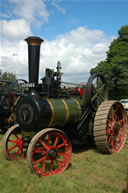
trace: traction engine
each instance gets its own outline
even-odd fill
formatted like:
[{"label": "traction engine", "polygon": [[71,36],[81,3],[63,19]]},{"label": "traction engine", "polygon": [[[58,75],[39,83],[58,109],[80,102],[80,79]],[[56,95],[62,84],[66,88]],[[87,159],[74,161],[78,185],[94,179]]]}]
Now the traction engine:
[{"label": "traction engine", "polygon": [[8,159],[14,160],[18,160],[20,157],[24,159],[27,153],[27,160],[30,168],[40,176],[44,176],[55,175],[64,171],[67,167],[70,161],[72,149],[71,144],[75,144],[86,145],[84,144],[94,145],[98,151],[105,153],[112,153],[122,151],[126,138],[126,134],[127,120],[125,111],[121,103],[117,101],[112,101],[108,100],[108,89],[106,81],[101,74],[92,74],[85,87],[77,84],[73,92],[65,86],[62,87],[61,74],[61,66],[60,62],[57,63],[57,67],[55,72],[51,69],[47,68],[45,71],[45,77],[41,79],[43,83],[38,83],[39,66],[40,50],[40,46],[43,41],[41,38],[33,36],[24,40],[28,43],[29,82],[24,82],[24,92],[17,101],[15,105],[15,111],[17,124],[13,125],[5,134],[3,140],[3,152]]}]

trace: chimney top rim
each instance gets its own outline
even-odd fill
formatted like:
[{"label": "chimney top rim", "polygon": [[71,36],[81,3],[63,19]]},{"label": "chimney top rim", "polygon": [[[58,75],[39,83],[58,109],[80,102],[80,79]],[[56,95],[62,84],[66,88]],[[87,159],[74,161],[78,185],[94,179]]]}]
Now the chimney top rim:
[{"label": "chimney top rim", "polygon": [[35,36],[29,36],[29,37],[24,40],[29,44],[27,45],[40,45],[44,40],[39,37]]}]

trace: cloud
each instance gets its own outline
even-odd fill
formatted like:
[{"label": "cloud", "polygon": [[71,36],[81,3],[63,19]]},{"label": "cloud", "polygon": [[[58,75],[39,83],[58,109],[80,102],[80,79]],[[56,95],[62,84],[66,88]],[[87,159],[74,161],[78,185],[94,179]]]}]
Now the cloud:
[{"label": "cloud", "polygon": [[1,36],[5,37],[3,38],[8,38],[8,39],[12,38],[10,39],[14,41],[17,40],[22,39],[27,36],[32,34],[30,28],[29,24],[23,19],[18,19],[14,20],[6,21],[8,20],[2,20],[0,21],[1,31]]},{"label": "cloud", "polygon": [[66,14],[66,10],[58,5],[55,0],[54,2],[53,0],[52,4],[57,10],[58,11],[63,14]]},{"label": "cloud", "polygon": [[40,25],[44,23],[48,22],[48,18],[50,14],[46,8],[46,6],[43,0],[21,0],[23,1],[15,0],[9,0],[9,1],[12,5],[12,2],[15,6],[13,10],[13,14],[14,14],[20,18],[22,18],[26,20],[27,22],[31,24],[31,23],[35,23],[36,25]]},{"label": "cloud", "polygon": [[28,55],[27,51],[27,47],[25,41],[21,40],[17,42],[10,42],[10,40],[4,40],[3,47],[2,45],[1,59],[1,63],[0,68],[2,71],[2,72],[6,71],[8,72],[12,72],[16,74],[18,78],[25,77],[23,78],[27,79],[27,69],[28,71],[27,64],[27,55]]},{"label": "cloud", "polygon": [[[58,36],[55,40],[49,41],[45,40],[41,45],[40,72],[40,80],[44,75],[45,68],[55,68],[58,60],[60,61],[62,66],[62,70],[64,73],[62,80],[70,82],[74,82],[78,83],[87,81],[89,76],[89,72],[91,68],[97,65],[97,63],[106,58],[106,52],[110,44],[114,37],[107,37],[102,30],[91,30],[87,28],[83,27],[79,27],[69,32]],[[1,65],[2,71],[7,71],[16,72],[17,78],[23,78],[28,79],[28,71],[27,73],[28,67],[28,54],[27,45],[25,41],[21,40],[15,43],[10,40],[5,40],[2,49],[2,61]]]},{"label": "cloud", "polygon": [[80,27],[76,28],[76,29],[62,35],[58,36],[56,40],[48,42],[44,42],[44,45],[42,45],[41,71],[49,65],[52,68],[56,64],[58,60],[60,60],[62,64],[62,71],[63,69],[65,75],[64,77],[67,82],[67,78],[71,80],[71,81],[80,82],[84,82],[89,76],[89,72],[91,68],[97,65],[100,61],[105,59],[106,57],[106,51],[107,51],[111,41],[112,41],[114,37],[106,37],[103,31],[99,30],[89,30],[88,28],[82,27]]}]

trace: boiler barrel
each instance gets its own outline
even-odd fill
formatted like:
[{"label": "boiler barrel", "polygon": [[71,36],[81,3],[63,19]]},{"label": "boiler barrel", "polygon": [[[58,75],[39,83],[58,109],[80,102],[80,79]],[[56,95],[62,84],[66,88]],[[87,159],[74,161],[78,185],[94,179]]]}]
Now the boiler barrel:
[{"label": "boiler barrel", "polygon": [[20,125],[23,129],[27,131],[46,128],[52,127],[56,127],[58,128],[62,127],[71,122],[73,122],[81,117],[81,100],[78,98],[73,97],[69,98],[61,98],[57,99],[53,98],[44,98],[32,96],[28,96],[30,97],[25,97],[21,100],[17,106],[16,110],[16,114],[17,120]]}]

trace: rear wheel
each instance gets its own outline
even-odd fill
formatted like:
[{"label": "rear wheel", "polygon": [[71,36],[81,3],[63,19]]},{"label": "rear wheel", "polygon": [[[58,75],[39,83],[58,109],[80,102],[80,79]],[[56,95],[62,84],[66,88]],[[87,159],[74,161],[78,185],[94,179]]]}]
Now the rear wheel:
[{"label": "rear wheel", "polygon": [[49,128],[47,129],[42,130],[35,135],[31,141],[29,147],[28,146],[27,157],[28,163],[31,169],[35,172],[40,176],[46,176],[55,175],[63,172],[67,167],[70,161],[72,148],[69,140],[66,134],[60,130],[56,129]]},{"label": "rear wheel", "polygon": [[121,103],[114,101],[104,101],[99,107],[96,113],[95,119],[94,122],[94,128],[93,132],[95,144],[98,150],[102,152],[111,153],[118,152],[122,150],[124,146],[126,140],[127,132],[127,122],[126,124],[127,117],[124,109]]}]

